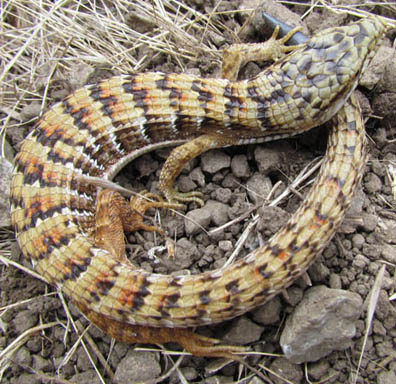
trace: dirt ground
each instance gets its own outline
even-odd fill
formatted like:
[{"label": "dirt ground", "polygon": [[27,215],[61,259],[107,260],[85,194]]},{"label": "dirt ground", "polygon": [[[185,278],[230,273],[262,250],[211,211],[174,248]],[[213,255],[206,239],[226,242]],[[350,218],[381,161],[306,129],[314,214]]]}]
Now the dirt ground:
[{"label": "dirt ground", "polygon": [[[310,289],[307,281],[301,278],[284,293],[265,306],[266,314],[248,313],[240,318],[219,325],[203,327],[198,332],[232,343],[244,341],[255,354],[245,358],[248,364],[262,372],[270,383],[365,383],[388,384],[396,382],[396,304],[391,299],[396,287],[396,225],[395,202],[396,187],[395,62],[391,46],[395,33],[389,32],[375,64],[359,88],[359,97],[366,117],[369,157],[362,183],[340,230],[308,272],[313,287],[323,286],[355,293],[361,298],[362,308],[355,323],[356,333],[346,349],[334,351],[317,361],[295,365],[283,357],[280,338],[285,323]],[[128,254],[133,262],[152,272],[171,273],[188,270],[193,274],[220,267],[230,256],[240,236],[256,212],[262,216],[257,229],[251,232],[240,254],[246,254],[261,241],[271,236],[298,206],[310,187],[308,181],[297,186],[298,193],[289,193],[275,209],[264,208],[271,202],[266,198],[274,186],[279,183],[270,199],[277,198],[306,166],[317,162],[325,152],[328,128],[320,127],[299,137],[272,143],[235,147],[214,151],[190,162],[178,180],[180,191],[200,190],[204,195],[206,210],[197,212],[197,204],[191,203],[187,210],[192,223],[181,216],[161,211],[161,226],[176,244],[176,256],[170,259],[160,247],[165,244],[164,237],[144,232],[128,234]],[[154,382],[199,382],[204,383],[265,382],[249,369],[237,363],[224,364],[219,360],[169,354],[160,346],[131,346],[115,342],[94,326],[88,327],[88,322],[71,303],[61,300],[55,289],[3,260],[0,282],[0,370],[3,383],[111,383]],[[237,31],[247,22],[240,39],[247,42],[264,40],[257,30],[257,20],[249,19],[249,13],[231,13],[234,9],[252,8],[263,3],[258,1],[221,1],[183,1],[196,12],[212,14],[211,23],[226,26],[221,35],[207,34],[211,46],[220,49],[236,40],[231,31]],[[139,60],[144,57],[144,71],[185,72],[208,77],[219,77],[221,61],[201,52],[194,60],[173,57],[159,50],[154,53],[144,44],[132,53]],[[161,150],[143,156],[125,168],[115,181],[128,188],[157,191],[159,171],[169,151]],[[49,106],[77,87],[122,72],[104,63],[96,65],[88,64],[82,59],[77,70],[58,79],[55,71],[56,88],[48,88]],[[16,151],[20,141],[34,125],[30,120],[38,109],[37,100],[27,101],[20,112],[23,122],[8,116],[4,107],[0,112],[3,122],[14,123],[7,131],[6,139]],[[303,20],[304,31],[311,34],[326,27],[347,24],[354,18],[346,14],[335,14],[328,9],[316,8]],[[23,258],[9,228],[3,228],[0,233],[2,246],[0,251],[4,257],[29,268],[31,264]],[[372,325],[365,341],[368,298],[382,265],[386,266]],[[283,5],[267,2],[264,7],[291,24],[309,9],[304,5]],[[139,11],[129,4],[129,26],[149,35],[156,27],[156,21],[136,17]],[[248,78],[260,72],[262,64],[250,63],[241,71],[240,78]],[[365,10],[395,19],[396,13],[393,8],[373,7]],[[216,232],[210,232],[247,212],[248,216]],[[166,345],[168,351],[180,351],[177,345]],[[199,40],[202,30],[188,31]],[[155,2],[146,1],[146,8],[155,7]],[[90,2],[86,1],[84,12],[89,12]],[[12,24],[14,20],[10,17],[4,21]],[[183,7],[180,11],[192,17]],[[102,12],[100,5],[94,12]],[[355,375],[361,357],[359,372]]]}]

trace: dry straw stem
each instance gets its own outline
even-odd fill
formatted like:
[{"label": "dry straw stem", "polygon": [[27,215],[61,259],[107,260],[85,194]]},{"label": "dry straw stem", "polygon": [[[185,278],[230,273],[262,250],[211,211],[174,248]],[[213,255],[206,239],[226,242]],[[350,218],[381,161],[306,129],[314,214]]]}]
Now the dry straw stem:
[{"label": "dry straw stem", "polygon": [[43,324],[29,329],[20,335],[11,343],[4,349],[0,353],[0,383],[5,370],[8,368],[12,361],[12,359],[17,350],[21,347],[34,335],[38,332],[42,331],[49,328],[59,325],[59,322],[50,322],[52,323]]}]

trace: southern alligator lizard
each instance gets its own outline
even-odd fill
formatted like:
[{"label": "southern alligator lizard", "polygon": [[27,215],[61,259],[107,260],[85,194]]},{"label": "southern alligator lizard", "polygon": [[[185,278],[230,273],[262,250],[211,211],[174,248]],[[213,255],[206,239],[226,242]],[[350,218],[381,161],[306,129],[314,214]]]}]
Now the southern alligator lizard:
[{"label": "southern alligator lizard", "polygon": [[[37,271],[71,298],[89,319],[117,339],[132,342],[158,342],[177,341],[192,353],[211,356],[225,355],[238,349],[215,345],[217,341],[198,336],[183,328],[221,322],[242,314],[267,301],[289,285],[308,268],[334,235],[361,177],[365,157],[363,123],[359,109],[351,95],[362,73],[373,56],[385,29],[383,24],[375,19],[364,19],[349,26],[326,30],[316,35],[306,44],[250,80],[205,79],[182,74],[146,73],[115,77],[78,90],[46,112],[35,128],[24,141],[16,159],[16,167],[11,187],[12,219],[18,242],[24,255],[32,261]],[[187,141],[172,153],[164,166],[160,179],[163,193],[170,200],[183,200],[183,196],[172,190],[172,184],[186,161],[211,148],[267,141],[297,134],[327,121],[333,117],[336,128],[331,135],[325,161],[311,192],[286,226],[264,245],[227,268],[190,276],[173,276],[154,274],[138,269],[121,256],[114,255],[95,242],[95,203],[99,188],[82,180],[81,175],[111,179],[125,163],[150,150]]]}]

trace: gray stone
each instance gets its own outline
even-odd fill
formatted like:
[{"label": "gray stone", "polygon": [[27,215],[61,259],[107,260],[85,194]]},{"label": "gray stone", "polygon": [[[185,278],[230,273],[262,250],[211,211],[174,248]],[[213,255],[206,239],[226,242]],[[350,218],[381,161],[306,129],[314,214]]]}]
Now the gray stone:
[{"label": "gray stone", "polygon": [[22,346],[22,347],[18,349],[15,355],[14,360],[17,364],[24,366],[30,366],[32,361],[32,357],[30,352],[26,347]]},{"label": "gray stone", "polygon": [[33,369],[37,371],[41,371],[46,372],[44,371],[49,371],[53,368],[52,364],[49,360],[45,359],[41,356],[37,354],[32,356],[33,360]]},{"label": "gray stone", "polygon": [[9,193],[12,174],[13,168],[12,164],[6,159],[0,156],[0,218],[0,227],[6,227],[11,225],[10,216]]},{"label": "gray stone", "polygon": [[210,213],[212,222],[217,226],[220,226],[224,224],[229,221],[228,210],[229,209],[228,205],[216,201],[210,200],[208,200],[205,207]]},{"label": "gray stone", "polygon": [[279,207],[275,207],[263,206],[258,211],[260,218],[257,227],[258,231],[267,237],[271,236],[278,232],[282,226],[286,225],[286,224],[290,217],[289,213]]},{"label": "gray stone", "polygon": [[154,379],[159,376],[161,372],[161,368],[155,353],[138,351],[131,350],[121,361],[116,370],[114,380],[115,384],[127,384],[145,381]]},{"label": "gray stone", "polygon": [[93,368],[92,361],[91,363],[90,357],[95,365],[97,362],[97,358],[96,354],[91,354],[91,356],[89,357],[87,353],[84,348],[84,347],[80,346],[77,351],[76,353],[77,357],[77,366],[79,369],[79,371],[87,371]]},{"label": "gray stone", "polygon": [[92,368],[91,370],[75,374],[71,379],[72,384],[73,383],[84,384],[102,384],[102,382],[98,376],[98,375]]},{"label": "gray stone", "polygon": [[366,232],[370,232],[374,231],[378,223],[378,216],[374,214],[363,213],[363,223],[362,227]]},{"label": "gray stone", "polygon": [[274,148],[263,147],[259,146],[255,148],[254,155],[259,171],[263,175],[268,175],[269,172],[279,169],[280,164],[282,164],[283,155],[282,154],[282,149],[278,145]]},{"label": "gray stone", "polygon": [[14,322],[15,330],[17,334],[20,334],[36,325],[37,323],[37,314],[32,311],[28,310],[22,310],[15,315]]},{"label": "gray stone", "polygon": [[[359,84],[364,87],[368,89],[372,89],[377,86],[380,81],[384,76],[385,71],[385,67],[391,62],[394,55],[394,51],[391,47],[380,46],[377,52],[367,69],[365,70],[360,79]],[[382,91],[386,90],[389,88],[384,85]],[[391,82],[394,83],[394,81]]]},{"label": "gray stone", "polygon": [[225,252],[229,252],[233,250],[234,247],[233,246],[232,241],[228,240],[223,240],[218,242],[220,243],[218,244],[220,249]]},{"label": "gray stone", "polygon": [[247,159],[246,155],[241,154],[243,155],[237,155],[232,158],[231,165],[231,169],[234,175],[239,178],[245,177],[249,177],[251,173]]},{"label": "gray stone", "polygon": [[42,382],[40,378],[38,378],[36,374],[33,374],[23,373],[14,381],[12,382],[15,384],[41,384]]},{"label": "gray stone", "polygon": [[258,325],[246,318],[247,317],[242,316],[234,320],[230,329],[225,335],[223,339],[225,343],[233,344],[237,344],[242,345],[254,342],[259,340],[264,328]]},{"label": "gray stone", "polygon": [[388,371],[390,372],[383,372],[379,373],[377,380],[377,384],[395,384],[396,382],[396,373],[392,371]]},{"label": "gray stone", "polygon": [[329,279],[329,284],[330,288],[335,289],[340,289],[342,288],[342,284],[341,279],[339,275],[335,273],[331,273]]},{"label": "gray stone", "polygon": [[220,202],[225,204],[229,204],[230,201],[232,196],[232,192],[230,189],[226,188],[217,188],[215,191],[215,196],[216,200]]},{"label": "gray stone", "polygon": [[369,263],[370,262],[368,258],[360,254],[357,254],[352,263],[352,265],[360,270],[363,270]]},{"label": "gray stone", "polygon": [[181,192],[186,193],[184,192],[189,192],[197,190],[197,185],[189,176],[181,175],[178,179],[177,183],[178,189]]},{"label": "gray stone", "polygon": [[382,246],[382,250],[381,254],[383,258],[387,261],[391,263],[396,264],[396,245],[385,244]]},{"label": "gray stone", "polygon": [[373,173],[369,173],[365,178],[364,186],[366,189],[368,193],[376,193],[380,191],[381,191],[382,185],[381,179],[375,174]]},{"label": "gray stone", "polygon": [[308,368],[308,372],[309,376],[315,380],[317,382],[327,374],[330,367],[330,366],[329,362],[325,360],[324,360],[319,361],[314,363],[311,363]]},{"label": "gray stone", "polygon": [[324,356],[335,350],[342,350],[349,347],[356,332],[356,322],[362,310],[362,300],[359,295],[347,291],[330,289],[323,286],[319,286],[307,290],[304,298],[289,317],[281,336],[280,343],[286,357],[295,363],[299,363],[318,360]]},{"label": "gray stone", "polygon": [[204,187],[205,185],[205,177],[200,167],[196,167],[190,172],[189,176],[191,179],[193,181],[198,184],[199,187]]},{"label": "gray stone", "polygon": [[356,234],[352,236],[352,241],[353,247],[358,248],[356,249],[361,249],[365,242],[365,238],[360,234]]},{"label": "gray stone", "polygon": [[248,194],[250,198],[254,204],[260,204],[266,199],[272,188],[272,183],[269,177],[265,176],[261,174],[255,173],[247,182],[247,188]]},{"label": "gray stone", "polygon": [[253,312],[253,319],[257,322],[263,325],[270,325],[278,323],[280,320],[280,315],[282,307],[281,301],[279,297],[277,296]]},{"label": "gray stone", "polygon": [[207,229],[210,223],[211,219],[211,212],[205,207],[202,208],[196,209],[188,212],[184,221],[185,223],[185,230],[187,235],[191,235],[199,233],[203,229],[201,228]]},{"label": "gray stone", "polygon": [[153,173],[159,168],[159,164],[158,161],[153,160],[150,154],[146,154],[138,158],[134,161],[134,165],[139,173],[140,177],[148,176],[149,175]]},{"label": "gray stone", "polygon": [[217,172],[222,169],[229,167],[231,163],[231,159],[229,155],[227,155],[224,151],[218,150],[215,150],[204,153],[201,157],[201,167],[203,171],[212,174]]},{"label": "gray stone", "polygon": [[303,371],[301,367],[284,358],[277,358],[272,362],[270,367],[271,371],[272,371],[279,375],[277,376],[270,374],[271,380],[274,384],[284,384],[285,380],[291,383],[297,384],[302,382],[303,376]]}]

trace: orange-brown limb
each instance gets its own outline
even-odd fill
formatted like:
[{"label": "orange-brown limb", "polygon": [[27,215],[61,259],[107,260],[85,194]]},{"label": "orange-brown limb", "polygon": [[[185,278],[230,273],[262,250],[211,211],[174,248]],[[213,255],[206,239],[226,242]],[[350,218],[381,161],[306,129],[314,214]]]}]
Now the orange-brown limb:
[{"label": "orange-brown limb", "polygon": [[162,229],[156,226],[147,225],[143,222],[146,211],[151,208],[180,209],[183,205],[164,202],[161,197],[153,193],[144,192],[132,198],[129,204],[117,191],[106,189],[98,193],[96,211],[96,228],[94,237],[95,245],[99,246],[105,249],[115,258],[121,261],[125,261],[125,245],[124,232],[133,232],[139,230],[143,230],[153,232],[163,233]]},{"label": "orange-brown limb", "polygon": [[100,315],[92,311],[81,303],[77,303],[78,308],[89,320],[105,332],[118,341],[129,343],[160,344],[174,342],[178,344],[188,352],[196,356],[215,357],[219,357],[240,360],[235,353],[239,353],[246,352],[246,348],[238,346],[219,345],[219,340],[194,333],[191,329],[185,328],[160,328],[122,323]]}]

